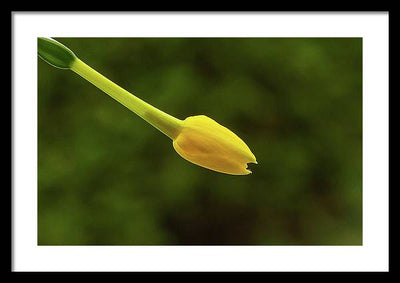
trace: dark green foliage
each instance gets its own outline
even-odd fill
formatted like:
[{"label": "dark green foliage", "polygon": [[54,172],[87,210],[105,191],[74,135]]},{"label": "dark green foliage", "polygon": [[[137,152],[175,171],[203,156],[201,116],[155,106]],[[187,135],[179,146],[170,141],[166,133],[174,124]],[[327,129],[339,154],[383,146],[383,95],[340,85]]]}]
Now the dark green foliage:
[{"label": "dark green foliage", "polygon": [[83,61],[122,87],[158,108],[180,119],[193,115],[205,114],[232,130],[246,142],[257,157],[258,165],[251,165],[253,174],[246,176],[230,176],[208,170],[185,161],[172,149],[172,141],[124,107],[74,73],[55,69],[38,58],[38,111],[39,115],[38,144],[39,187],[38,196],[38,245],[146,245],[211,244],[310,245],[362,245],[362,40],[358,38],[242,38],[238,39],[190,38],[125,38],[90,39],[55,38],[72,50]]}]

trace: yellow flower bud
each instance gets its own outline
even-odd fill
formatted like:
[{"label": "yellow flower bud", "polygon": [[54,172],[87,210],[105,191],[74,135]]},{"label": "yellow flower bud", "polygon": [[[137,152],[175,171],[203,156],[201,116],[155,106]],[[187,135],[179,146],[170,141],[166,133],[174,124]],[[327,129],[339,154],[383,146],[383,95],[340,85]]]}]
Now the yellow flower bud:
[{"label": "yellow flower bud", "polygon": [[236,135],[228,129],[207,116],[201,115],[199,116],[193,116],[186,118],[183,122],[182,129],[178,136],[173,139],[173,145],[178,154],[187,160],[195,164],[218,172],[235,175],[246,175],[252,173],[247,167],[247,163],[257,163],[256,158],[247,145]]},{"label": "yellow flower bud", "polygon": [[176,151],[185,159],[195,164],[218,172],[235,175],[246,175],[252,173],[247,167],[247,163],[257,163],[256,158],[249,148],[241,139],[228,129],[219,124],[213,120],[203,115],[188,117],[183,121],[172,116],[156,108],[140,99],[114,83],[93,69],[82,61],[71,51],[60,43],[51,39],[39,38],[39,56],[53,66],[64,69],[70,69],[102,90],[155,127],[173,140],[173,145]]}]

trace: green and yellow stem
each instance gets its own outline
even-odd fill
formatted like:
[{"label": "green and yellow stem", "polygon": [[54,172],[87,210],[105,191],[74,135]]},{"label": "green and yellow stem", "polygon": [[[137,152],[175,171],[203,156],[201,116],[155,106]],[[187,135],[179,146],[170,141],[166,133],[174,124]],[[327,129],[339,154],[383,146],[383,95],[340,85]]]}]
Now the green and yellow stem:
[{"label": "green and yellow stem", "polygon": [[72,63],[71,70],[73,71],[100,89],[145,120],[172,139],[176,138],[181,129],[183,121],[176,118],[156,108],[135,96],[111,81],[96,71],[79,59],[77,59]]},{"label": "green and yellow stem", "polygon": [[39,56],[52,65],[62,69],[70,69],[100,89],[152,125],[166,135],[172,139],[175,139],[179,134],[181,130],[183,121],[176,118],[156,108],[137,97],[119,86],[86,64],[81,60],[70,50],[55,40],[44,38],[39,38]]}]

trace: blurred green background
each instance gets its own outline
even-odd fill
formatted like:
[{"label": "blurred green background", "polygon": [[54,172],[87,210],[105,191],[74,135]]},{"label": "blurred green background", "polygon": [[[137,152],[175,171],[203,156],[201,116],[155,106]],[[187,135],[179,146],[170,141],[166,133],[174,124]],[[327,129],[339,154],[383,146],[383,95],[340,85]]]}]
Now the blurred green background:
[{"label": "blurred green background", "polygon": [[211,171],[187,162],[174,151],[171,140],[104,93],[72,72],[54,68],[38,58],[38,245],[362,245],[362,38],[55,38],[75,52],[79,58],[119,85],[151,104],[180,119],[203,113],[232,130],[247,143],[257,157],[258,165],[250,165],[253,174],[245,176],[232,176]]}]

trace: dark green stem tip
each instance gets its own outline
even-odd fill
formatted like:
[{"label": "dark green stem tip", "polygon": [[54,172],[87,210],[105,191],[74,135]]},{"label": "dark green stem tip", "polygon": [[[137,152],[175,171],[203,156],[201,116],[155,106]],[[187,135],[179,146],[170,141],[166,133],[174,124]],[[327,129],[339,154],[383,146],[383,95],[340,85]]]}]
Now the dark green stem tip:
[{"label": "dark green stem tip", "polygon": [[71,65],[77,58],[73,52],[69,49],[57,41],[50,38],[38,37],[38,56],[48,63],[58,68],[65,69],[70,69]]}]

